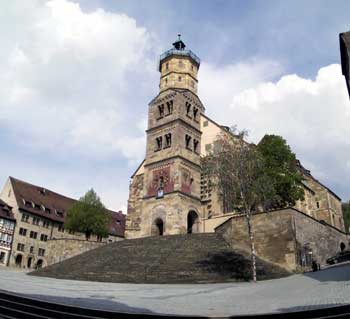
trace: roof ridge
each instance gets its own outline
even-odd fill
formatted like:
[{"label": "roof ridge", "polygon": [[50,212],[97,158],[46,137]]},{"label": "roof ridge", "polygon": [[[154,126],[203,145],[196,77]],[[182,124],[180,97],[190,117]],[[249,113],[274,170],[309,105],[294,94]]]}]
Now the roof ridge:
[{"label": "roof ridge", "polygon": [[70,200],[78,201],[77,199],[64,195],[61,194],[57,192],[51,190],[51,189],[41,186],[30,183],[27,182],[11,176],[9,176],[10,180],[14,180],[13,181],[25,184],[31,187],[39,188],[44,189],[52,193],[61,197],[64,197]]}]

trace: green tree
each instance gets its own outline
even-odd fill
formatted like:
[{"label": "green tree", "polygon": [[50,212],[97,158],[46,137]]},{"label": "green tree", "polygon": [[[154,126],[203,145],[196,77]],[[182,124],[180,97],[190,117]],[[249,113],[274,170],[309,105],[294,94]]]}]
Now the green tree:
[{"label": "green tree", "polygon": [[342,203],[342,209],[344,221],[345,227],[345,231],[348,232],[349,232],[350,218],[350,207],[349,202],[347,203]]},{"label": "green tree", "polygon": [[73,231],[80,232],[85,234],[87,241],[91,235],[96,235],[102,237],[108,237],[108,226],[110,222],[111,217],[108,211],[102,203],[95,191],[91,189],[72,206],[67,212],[66,220],[64,225],[66,229]]},{"label": "green tree", "polygon": [[265,135],[256,147],[263,157],[265,162],[265,172],[273,186],[274,194],[265,203],[265,209],[282,208],[280,207],[294,206],[297,200],[304,200],[304,190],[302,186],[302,182],[303,178],[297,166],[297,162],[296,157],[285,140],[281,136],[273,135]]},{"label": "green tree", "polygon": [[217,150],[202,159],[203,178],[207,179],[210,184],[218,189],[219,193],[224,200],[230,202],[234,211],[244,214],[246,218],[251,251],[252,276],[254,281],[257,281],[256,270],[256,256],[252,216],[257,212],[267,208],[294,205],[295,201],[303,197],[303,190],[301,185],[302,177],[297,169],[295,156],[286,143],[281,137],[268,135],[264,137],[259,146],[250,144],[245,141],[246,131],[238,132],[233,128],[228,132],[221,133],[215,142]]},{"label": "green tree", "polygon": [[252,218],[253,213],[257,211],[258,207],[263,205],[265,199],[271,197],[272,190],[266,174],[264,174],[264,167],[265,163],[261,155],[257,150],[257,148],[245,142],[244,138],[247,133],[243,131],[234,136],[235,130],[231,129],[232,134],[225,132],[218,136],[215,142],[218,150],[202,159],[202,165],[204,178],[207,178],[210,184],[217,188],[220,194],[225,200],[230,202],[233,209],[244,214],[246,218],[251,251],[252,277],[255,282],[257,280],[256,271],[256,256]]}]

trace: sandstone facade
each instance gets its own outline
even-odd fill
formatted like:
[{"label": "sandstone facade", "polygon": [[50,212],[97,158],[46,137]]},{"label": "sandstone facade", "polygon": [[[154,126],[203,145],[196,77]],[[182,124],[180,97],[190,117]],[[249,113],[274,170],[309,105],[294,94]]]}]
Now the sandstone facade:
[{"label": "sandstone facade", "polygon": [[46,258],[47,265],[55,264],[64,260],[75,256],[90,250],[97,248],[106,244],[106,242],[94,241],[87,241],[83,239],[70,239],[63,238],[59,239],[52,239],[47,242],[47,248],[48,254]]},{"label": "sandstone facade", "polygon": [[[130,186],[126,227],[126,238],[133,238],[142,237],[159,234],[159,228],[162,227],[162,234],[176,234],[190,232],[214,232],[215,228],[237,214],[230,207],[229,203],[225,203],[217,190],[210,186],[201,173],[200,158],[219,149],[215,142],[219,134],[230,134],[225,126],[220,125],[212,119],[205,115],[205,109],[197,95],[197,87],[190,84],[193,79],[197,85],[197,80],[200,61],[191,51],[184,50],[184,44],[177,41],[172,49],[164,53],[161,57],[159,67],[160,75],[160,93],[149,105],[146,153],[145,159],[133,175]],[[305,178],[304,185],[305,200],[296,202],[295,208],[313,218],[344,232],[344,224],[341,206],[341,199],[333,192],[312,176],[310,172],[300,164],[300,170]]]},{"label": "sandstone facade", "polygon": [[[26,268],[33,268],[42,267],[48,265],[48,257],[56,253],[50,251],[49,241],[53,239],[64,239],[85,241],[85,235],[80,233],[71,233],[64,229],[64,220],[66,211],[75,201],[75,200],[43,188],[10,177],[7,181],[0,195],[0,198],[12,207],[13,216],[16,221],[16,227],[13,232],[12,248],[9,254],[7,266]],[[110,212],[118,214],[118,220],[112,218],[109,237],[104,239],[91,236],[90,241],[113,242],[124,238],[124,222],[123,215],[115,212]]]},{"label": "sandstone facade", "polygon": [[[314,218],[295,209],[291,208],[287,209],[265,213],[258,213],[253,216],[253,224],[256,252],[257,256],[265,260],[281,266],[291,271],[310,269],[312,260],[316,260],[319,264],[325,264],[327,258],[334,255],[341,250],[340,246],[343,242],[347,247],[349,239],[347,234],[336,228],[322,223]],[[237,215],[231,218],[216,228],[216,232],[222,235],[232,248],[250,251],[250,243],[248,235],[246,217]]]}]

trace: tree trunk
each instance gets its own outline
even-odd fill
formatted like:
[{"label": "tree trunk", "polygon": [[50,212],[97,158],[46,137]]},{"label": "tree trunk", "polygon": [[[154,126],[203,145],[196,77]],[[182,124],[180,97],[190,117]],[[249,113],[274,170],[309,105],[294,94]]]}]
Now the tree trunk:
[{"label": "tree trunk", "polygon": [[252,273],[253,281],[255,282],[257,281],[256,266],[256,255],[254,237],[252,220],[252,216],[250,212],[245,214],[247,215],[246,216],[248,228],[248,233],[250,241],[251,249],[251,257],[252,269]]}]

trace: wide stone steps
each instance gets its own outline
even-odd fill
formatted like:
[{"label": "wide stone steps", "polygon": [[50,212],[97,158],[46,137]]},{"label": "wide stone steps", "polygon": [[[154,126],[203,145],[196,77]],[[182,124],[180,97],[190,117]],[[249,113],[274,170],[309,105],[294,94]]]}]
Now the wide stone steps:
[{"label": "wide stone steps", "polygon": [[[249,255],[245,252],[233,252],[226,242],[217,234],[194,234],[141,238],[112,243],[84,253],[61,262],[31,273],[33,275],[59,278],[110,282],[163,283],[208,282],[235,280],[248,280],[250,276],[250,262]],[[258,260],[260,278],[270,278],[288,274],[284,270]]]}]

